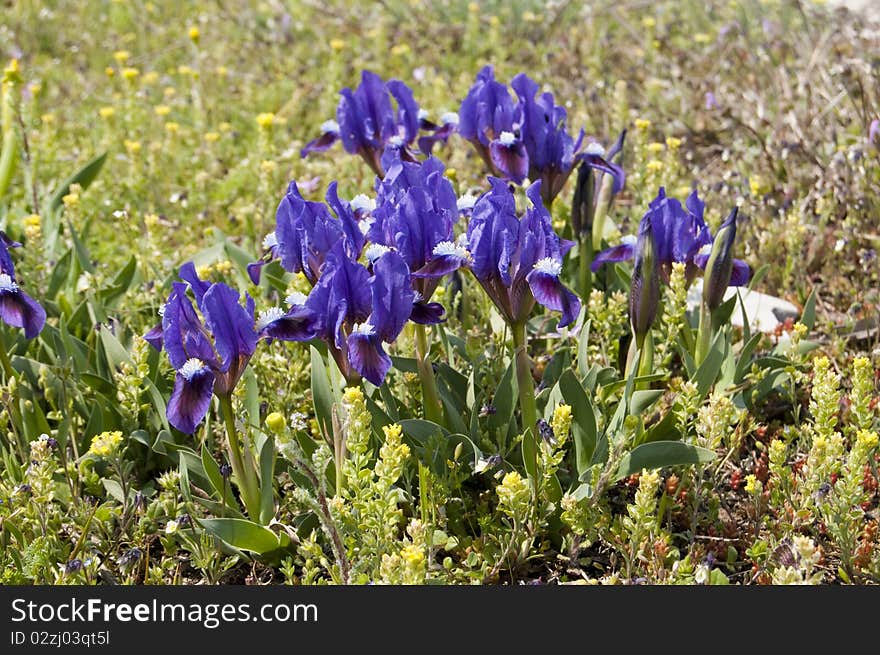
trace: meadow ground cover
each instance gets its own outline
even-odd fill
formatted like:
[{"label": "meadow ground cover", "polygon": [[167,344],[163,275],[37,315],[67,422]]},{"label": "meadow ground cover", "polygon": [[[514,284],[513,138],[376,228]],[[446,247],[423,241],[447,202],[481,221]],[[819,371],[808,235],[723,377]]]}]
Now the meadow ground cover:
[{"label": "meadow ground cover", "polygon": [[[646,583],[683,584],[873,584],[880,581],[878,469],[880,125],[880,24],[821,3],[795,0],[556,2],[130,2],[3,2],[0,54],[4,59],[0,172],[0,584]],[[739,299],[749,288],[789,301],[799,309],[759,331]]]}]

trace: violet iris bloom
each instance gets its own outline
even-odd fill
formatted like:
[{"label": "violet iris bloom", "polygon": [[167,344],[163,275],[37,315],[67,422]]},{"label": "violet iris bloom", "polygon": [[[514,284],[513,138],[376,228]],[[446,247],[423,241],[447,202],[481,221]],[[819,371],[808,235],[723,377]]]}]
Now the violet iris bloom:
[{"label": "violet iris bloom", "polygon": [[444,166],[438,159],[431,157],[419,164],[403,161],[397,156],[393,161],[387,158],[387,174],[377,185],[377,207],[372,213],[373,220],[367,235],[372,245],[366,249],[367,260],[372,261],[391,248],[400,255],[411,271],[427,269],[435,275],[412,276],[413,289],[416,293],[411,319],[416,323],[429,324],[440,322],[445,314],[441,304],[429,302],[442,276],[456,269],[444,267],[446,260],[437,255],[455,247],[453,228],[459,217],[458,201],[451,182],[444,175]]},{"label": "violet iris bloom", "polygon": [[[689,285],[708,259],[708,252],[714,240],[704,218],[705,203],[699,199],[696,191],[692,192],[683,207],[677,199],[666,196],[665,189],[661,187],[657,197],[651,202],[643,220],[650,220],[655,246],[655,257],[658,263],[661,278],[668,283],[673,262],[686,264],[686,278]],[[600,252],[592,262],[591,269],[595,272],[604,263],[628,260],[634,256],[636,240],[632,237],[624,238],[622,243]],[[750,270],[747,264],[740,260],[734,260],[730,286],[741,286],[747,284],[750,276]]]},{"label": "violet iris bloom", "polygon": [[[350,257],[357,258],[364,247],[366,223],[360,222],[357,208],[338,198],[336,181],[329,185],[326,195],[327,204],[305,200],[299,192],[296,182],[292,181],[276,212],[276,229],[266,237],[263,244],[265,253],[262,259],[248,266],[248,274],[255,285],[259,283],[261,268],[273,258],[278,257],[284,270],[303,274],[312,286],[317,282],[326,254],[341,239]],[[328,206],[337,216],[332,215]]]},{"label": "violet iris bloom", "polygon": [[302,306],[311,314],[311,324],[317,337],[323,339],[343,374],[350,380],[355,372],[377,386],[381,385],[391,365],[391,360],[383,348],[383,343],[391,343],[397,338],[412,313],[415,293],[412,289],[409,270],[403,258],[396,252],[389,249],[372,261],[372,274],[361,264],[349,258],[340,242],[328,253],[320,278]]},{"label": "violet iris bloom", "polygon": [[436,275],[437,270],[452,270],[458,267],[468,267],[510,325],[520,324],[527,320],[536,302],[551,310],[563,313],[557,327],[564,327],[575,321],[580,311],[580,299],[560,282],[563,258],[574,243],[559,238],[553,230],[550,215],[542,203],[540,181],[533,183],[526,191],[532,206],[521,218],[517,216],[514,195],[507,183],[499,178],[490,177],[491,189],[482,195],[476,203],[469,223],[466,243],[437,256],[442,261],[418,271],[414,275]]},{"label": "violet iris bloom", "polygon": [[[276,308],[262,313],[256,322],[254,315],[254,301],[246,294],[245,306],[241,306],[239,293],[224,283],[212,283],[199,279],[191,261],[180,269],[180,277],[186,282],[176,282],[166,304],[162,307],[161,339],[156,339],[156,328],[144,337],[161,351],[163,345],[176,372],[175,384],[167,408],[168,422],[182,432],[192,434],[209,410],[212,395],[225,396],[231,394],[244,372],[260,339],[307,340],[315,335],[311,314],[296,305],[286,312]],[[187,294],[188,289],[192,291],[201,314],[200,318]]]},{"label": "violet iris bloom", "polygon": [[381,156],[387,146],[399,149],[403,158],[412,160],[415,156],[409,149],[418,136],[420,124],[418,106],[409,87],[399,80],[384,81],[374,73],[364,70],[361,76],[361,82],[355,91],[345,87],[340,93],[342,97],[337,108],[336,121],[327,121],[322,127],[322,134],[302,149],[301,156],[305,157],[311,153],[325,151],[338,140],[342,141],[345,151],[362,157],[378,176],[382,176]]},{"label": "violet iris bloom", "polygon": [[13,327],[24,329],[25,337],[29,339],[36,337],[42,330],[46,321],[46,312],[40,304],[22,291],[16,279],[14,267],[9,249],[19,247],[20,243],[12,241],[4,232],[0,231],[0,320]]},{"label": "violet iris bloom", "polygon": [[567,113],[563,106],[556,105],[552,93],[538,94],[539,86],[522,72],[512,79],[511,85],[517,96],[516,103],[511,97],[506,86],[495,80],[492,66],[485,66],[460,107],[458,132],[473,144],[477,151],[493,172],[518,184],[527,178],[542,181],[542,195],[544,204],[549,206],[562,189],[576,164],[581,161],[614,177],[616,194],[624,185],[624,174],[620,167],[605,160],[603,148],[590,145],[581,153],[585,134],[580,130],[576,140],[566,130]]}]

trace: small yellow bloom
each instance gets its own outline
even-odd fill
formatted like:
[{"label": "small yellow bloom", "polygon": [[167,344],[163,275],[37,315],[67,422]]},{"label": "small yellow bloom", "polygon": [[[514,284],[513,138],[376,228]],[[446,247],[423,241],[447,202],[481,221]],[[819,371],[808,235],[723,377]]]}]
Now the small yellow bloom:
[{"label": "small yellow bloom", "polygon": [[39,215],[35,214],[32,214],[24,218],[24,229],[25,235],[28,240],[37,240],[42,236],[41,229],[41,219]]},{"label": "small yellow bloom", "polygon": [[711,42],[712,38],[709,34],[703,33],[698,33],[693,36],[695,43],[706,44]]},{"label": "small yellow bloom", "polygon": [[492,27],[498,27],[500,24],[500,19],[497,15],[493,15],[489,17],[489,22]]},{"label": "small yellow bloom", "polygon": [[130,53],[125,50],[120,50],[113,53],[113,57],[118,63],[122,64],[126,62],[130,57]]},{"label": "small yellow bloom", "polygon": [[123,440],[123,435],[121,431],[106,431],[93,437],[88,454],[101,457],[109,457],[115,453]]},{"label": "small yellow bloom", "polygon": [[111,78],[114,77],[115,73],[116,72],[114,68],[108,66],[108,67],[105,68],[105,72],[106,76]]},{"label": "small yellow bloom", "polygon": [[176,90],[174,87],[168,86],[163,89],[163,93],[166,98],[168,98],[172,97],[176,94]]},{"label": "small yellow bloom", "polygon": [[361,389],[357,387],[346,387],[343,393],[343,403],[350,405],[354,405],[356,403],[363,403],[364,399]]},{"label": "small yellow bloom", "polygon": [[403,55],[410,52],[410,48],[408,44],[402,43],[396,45],[391,48],[390,53],[394,56],[398,56]]},{"label": "small yellow bloom", "polygon": [[215,71],[218,76],[222,77],[226,77],[228,74],[228,70],[226,66],[220,65],[215,68]]},{"label": "small yellow bloom", "polygon": [[231,132],[233,128],[233,127],[230,123],[226,122],[221,122],[218,126],[218,128],[221,132],[226,133]]},{"label": "small yellow bloom", "polygon": [[647,29],[653,29],[656,25],[656,19],[649,16],[647,16],[642,19],[642,26]]},{"label": "small yellow bloom", "polygon": [[400,440],[402,433],[402,427],[397,423],[391,425],[383,426],[383,431],[387,441],[396,441]]},{"label": "small yellow bloom", "polygon": [[168,133],[173,135],[179,133],[180,126],[178,123],[171,121],[165,123],[164,127]]},{"label": "small yellow bloom", "polygon": [[145,73],[142,79],[143,83],[147,85],[151,85],[156,83],[159,78],[159,74],[155,71],[150,71]]},{"label": "small yellow bloom", "polygon": [[62,201],[65,207],[70,208],[78,207],[79,203],[80,197],[78,193],[73,192],[67,194],[62,197]]},{"label": "small yellow bloom", "polygon": [[636,128],[641,131],[646,131],[650,128],[652,124],[650,120],[646,119],[636,119],[634,123]]},{"label": "small yellow bloom", "polygon": [[451,167],[446,169],[445,174],[446,177],[453,181],[457,181],[457,170]]},{"label": "small yellow bloom", "polygon": [[281,433],[286,427],[286,421],[283,415],[278,412],[271,412],[266,418],[266,425],[268,429],[274,433]]},{"label": "small yellow bloom", "polygon": [[111,106],[107,106],[99,108],[99,114],[101,118],[108,119],[112,118],[115,114],[115,108]]},{"label": "small yellow bloom", "polygon": [[55,122],[55,114],[51,113],[46,113],[40,116],[41,123],[48,125]]},{"label": "small yellow bloom", "polygon": [[159,216],[153,213],[149,213],[144,216],[144,224],[148,229],[152,229],[156,227],[160,221]]},{"label": "small yellow bloom", "polygon": [[177,69],[178,74],[182,76],[187,76],[192,74],[193,70],[190,66],[186,65],[180,65]]},{"label": "small yellow bloom", "polygon": [[214,268],[210,265],[201,265],[196,268],[197,273],[198,277],[202,279],[206,279],[211,276]]},{"label": "small yellow bloom", "polygon": [[270,160],[263,160],[260,165],[261,171],[265,174],[270,174],[274,172],[277,168],[277,162]]},{"label": "small yellow bloom", "polygon": [[651,160],[647,162],[646,167],[649,172],[656,172],[658,173],[663,171],[665,167],[664,162],[654,159],[656,160]]},{"label": "small yellow bloom", "polygon": [[139,153],[142,147],[139,141],[125,139],[124,142],[124,146],[129,154],[133,155]]},{"label": "small yellow bloom", "polygon": [[533,12],[528,10],[523,12],[522,17],[523,21],[528,22],[537,22],[540,18]]},{"label": "small yellow bloom", "polygon": [[171,109],[168,105],[156,105],[154,109],[155,114],[159,116],[166,116],[170,113]]},{"label": "small yellow bloom", "polygon": [[122,69],[121,73],[124,78],[125,79],[130,82],[134,82],[140,74],[140,72],[137,68],[127,67]]},{"label": "small yellow bloom", "polygon": [[346,43],[343,39],[335,38],[330,40],[329,44],[332,49],[336,51],[342,51],[345,47]]},{"label": "small yellow bloom", "polygon": [[191,26],[188,31],[188,35],[190,39],[194,44],[198,44],[200,39],[200,29],[195,26]]},{"label": "small yellow bloom", "polygon": [[32,95],[36,96],[40,93],[42,89],[42,85],[39,83],[31,83],[29,86]]},{"label": "small yellow bloom", "polygon": [[219,132],[208,132],[204,134],[204,140],[209,143],[213,143],[219,140],[220,136]]},{"label": "small yellow bloom", "polygon": [[651,154],[657,154],[663,151],[665,147],[663,143],[656,142],[652,142],[647,145],[647,149]]},{"label": "small yellow bloom", "polygon": [[275,114],[270,112],[264,112],[256,115],[256,121],[259,127],[264,130],[268,130],[272,128],[272,127],[275,122]]},{"label": "small yellow bloom", "polygon": [[761,494],[763,490],[763,486],[761,481],[753,474],[749,474],[746,478],[745,490],[748,494],[753,495],[757,495]]},{"label": "small yellow bloom", "polygon": [[667,147],[671,150],[677,150],[681,146],[682,142],[681,138],[671,137],[667,137],[666,142]]}]

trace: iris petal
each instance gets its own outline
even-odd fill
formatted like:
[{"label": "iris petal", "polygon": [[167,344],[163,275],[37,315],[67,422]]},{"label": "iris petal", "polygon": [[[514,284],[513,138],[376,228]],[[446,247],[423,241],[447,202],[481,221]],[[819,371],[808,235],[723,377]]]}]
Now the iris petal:
[{"label": "iris petal", "polygon": [[635,243],[623,243],[611,247],[598,253],[591,264],[591,270],[595,273],[603,263],[614,263],[632,259],[635,252]]},{"label": "iris petal", "polygon": [[348,337],[347,342],[349,361],[352,367],[364,378],[376,386],[380,386],[383,382],[386,375],[391,366],[392,361],[382,347],[381,341],[377,335],[370,335],[355,332]]},{"label": "iris petal", "polygon": [[445,309],[440,303],[419,301],[413,303],[410,318],[412,322],[423,325],[429,325],[441,323],[445,318]]},{"label": "iris petal", "polygon": [[170,424],[181,432],[188,434],[194,433],[199,423],[203,420],[210,406],[215,379],[214,373],[206,367],[192,375],[188,379],[180,373],[176,374],[175,384],[167,406],[167,417]]},{"label": "iris petal", "polygon": [[574,322],[580,312],[581,304],[577,296],[562,284],[558,276],[534,269],[526,277],[536,301],[551,310],[561,312],[562,316],[557,327],[562,328]]},{"label": "iris petal", "polygon": [[738,259],[734,259],[733,262],[732,274],[730,280],[730,286],[744,286],[748,285],[751,275],[751,271],[749,265],[745,262]]},{"label": "iris petal", "polygon": [[259,336],[274,339],[299,342],[311,340],[317,336],[318,319],[312,310],[303,305],[296,305],[281,317],[267,324],[260,332]]},{"label": "iris petal", "polygon": [[529,169],[529,155],[523,142],[519,140],[507,145],[496,139],[491,142],[489,148],[491,158],[493,163],[499,172],[517,184],[522,183],[528,175]]},{"label": "iris petal", "polygon": [[319,136],[306,144],[301,150],[300,155],[303,159],[313,152],[324,152],[334,145],[340,138],[338,133],[334,132],[325,132]]},{"label": "iris petal", "polygon": [[239,293],[223,283],[215,283],[205,294],[203,302],[203,311],[207,325],[213,335],[217,352],[220,356],[220,372],[226,372],[232,363],[251,356],[255,349],[257,336],[254,330],[254,317],[252,312],[245,309],[239,302]]},{"label": "iris petal", "polygon": [[42,330],[46,321],[46,313],[40,304],[19,289],[0,290],[0,319],[12,327],[23,328],[26,338],[31,339],[37,336]]}]

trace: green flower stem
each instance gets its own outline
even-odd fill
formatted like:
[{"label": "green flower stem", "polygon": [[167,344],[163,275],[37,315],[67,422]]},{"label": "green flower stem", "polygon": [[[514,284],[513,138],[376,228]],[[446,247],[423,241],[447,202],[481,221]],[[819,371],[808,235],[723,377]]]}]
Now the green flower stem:
[{"label": "green flower stem", "polygon": [[522,431],[529,429],[534,431],[537,420],[537,411],[534,390],[534,383],[531,368],[531,362],[527,348],[526,322],[511,325],[514,349],[514,354],[520,407],[522,414]]},{"label": "green flower stem", "polygon": [[592,283],[592,277],[590,267],[594,254],[592,238],[590,234],[583,233],[578,236],[578,247],[579,289],[581,298],[588,299]]},{"label": "green flower stem", "polygon": [[235,427],[235,420],[230,395],[219,396],[221,412],[224,418],[228,441],[228,447],[231,465],[236,478],[247,513],[253,520],[258,520],[260,511],[259,492],[253,470],[245,466],[242,456],[241,447]]},{"label": "green flower stem", "polygon": [[701,308],[699,322],[695,356],[695,362],[697,366],[700,366],[708,354],[714,329],[711,311],[704,303],[701,303]]},{"label": "green flower stem", "polygon": [[7,382],[16,376],[16,371],[12,366],[11,361],[7,352],[5,340],[2,326],[0,326],[0,365],[1,363],[5,374]]},{"label": "green flower stem", "polygon": [[442,424],[442,406],[439,396],[436,380],[430,358],[430,349],[428,341],[426,326],[419,324],[414,324],[417,360],[422,389],[425,412],[425,418],[433,423]]},{"label": "green flower stem", "polygon": [[[650,330],[638,346],[638,367],[636,373],[637,377],[647,376],[653,373],[654,357],[654,344],[653,335]],[[640,390],[648,387],[648,383],[638,383],[634,389]]]}]

